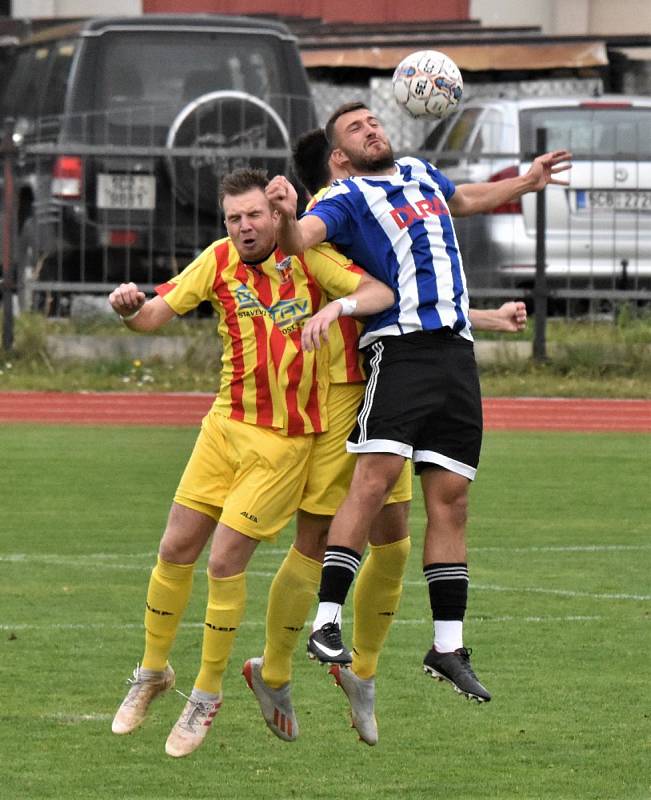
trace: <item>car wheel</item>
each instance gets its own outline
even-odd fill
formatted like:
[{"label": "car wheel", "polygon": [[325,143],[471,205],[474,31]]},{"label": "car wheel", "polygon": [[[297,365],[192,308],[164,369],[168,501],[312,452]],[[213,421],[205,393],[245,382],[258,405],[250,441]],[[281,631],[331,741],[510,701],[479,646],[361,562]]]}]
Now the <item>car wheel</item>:
[{"label": "car wheel", "polygon": [[205,213],[217,215],[219,185],[222,176],[236,168],[247,167],[266,169],[270,176],[287,172],[290,158],[290,144],[288,131],[282,119],[272,107],[255,96],[240,91],[214,91],[198,97],[181,110],[171,125],[166,143],[169,153],[167,160],[174,194],[181,203],[192,206]]}]

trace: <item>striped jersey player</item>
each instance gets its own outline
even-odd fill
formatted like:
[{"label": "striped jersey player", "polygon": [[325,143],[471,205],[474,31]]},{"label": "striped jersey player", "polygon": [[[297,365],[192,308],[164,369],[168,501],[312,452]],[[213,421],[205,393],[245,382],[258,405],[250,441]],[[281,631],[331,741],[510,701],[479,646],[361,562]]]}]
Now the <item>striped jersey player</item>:
[{"label": "striped jersey player", "polygon": [[[363,103],[349,103],[334,111],[325,128],[337,174],[347,175],[303,218],[296,220],[295,196],[282,176],[272,179],[266,193],[281,217],[279,243],[285,252],[298,253],[327,239],[394,290],[396,300],[392,307],[369,320],[362,338],[368,383],[347,448],[358,455],[350,489],[331,524],[321,583],[319,607],[308,646],[319,660],[345,663],[347,650],[340,638],[339,615],[368,540],[371,521],[379,511],[407,459],[412,459],[421,480],[427,514],[423,561],[434,622],[434,641],[423,662],[426,671],[453,684],[458,691],[483,703],[491,696],[474,674],[462,636],[468,585],[465,533],[468,486],[476,475],[482,436],[481,398],[469,322],[468,292],[451,215],[479,214],[557,181],[554,174],[568,168],[569,152],[557,151],[537,157],[524,175],[493,183],[456,186],[430,164],[413,158],[396,160],[381,122]],[[303,339],[308,347],[331,316],[326,308],[305,326]]]}]

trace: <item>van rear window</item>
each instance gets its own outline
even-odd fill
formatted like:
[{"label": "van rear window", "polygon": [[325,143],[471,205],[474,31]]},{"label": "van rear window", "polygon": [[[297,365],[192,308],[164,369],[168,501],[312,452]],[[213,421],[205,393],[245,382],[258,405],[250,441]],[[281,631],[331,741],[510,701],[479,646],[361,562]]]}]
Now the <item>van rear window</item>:
[{"label": "van rear window", "polygon": [[98,39],[99,51],[94,96],[95,109],[108,112],[115,123],[120,116],[111,113],[130,108],[129,122],[138,124],[138,108],[142,109],[142,123],[170,124],[181,108],[200,95],[219,90],[233,90],[245,92],[265,100],[281,91],[282,76],[278,74],[278,58],[273,41],[231,34],[227,37],[208,32],[194,32],[184,35],[180,32],[122,32],[118,34],[108,33]]},{"label": "van rear window", "polygon": [[523,153],[534,153],[536,149],[536,130],[541,127],[547,130],[547,150],[570,149],[575,158],[587,158],[606,159],[628,157],[634,159],[651,157],[651,107],[600,107],[596,104],[589,107],[567,107],[532,109],[520,111],[521,149]]}]

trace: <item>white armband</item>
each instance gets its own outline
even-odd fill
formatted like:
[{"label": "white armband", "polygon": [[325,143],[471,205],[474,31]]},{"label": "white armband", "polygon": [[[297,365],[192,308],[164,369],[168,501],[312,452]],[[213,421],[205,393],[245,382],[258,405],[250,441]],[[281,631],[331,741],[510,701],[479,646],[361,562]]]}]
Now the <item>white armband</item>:
[{"label": "white armband", "polygon": [[134,312],[130,314],[125,316],[121,315],[119,315],[121,320],[125,322],[134,319],[142,310],[143,306],[139,308]]},{"label": "white armband", "polygon": [[347,297],[338,298],[335,302],[338,302],[342,307],[341,316],[350,316],[354,314],[357,308],[357,300]]}]

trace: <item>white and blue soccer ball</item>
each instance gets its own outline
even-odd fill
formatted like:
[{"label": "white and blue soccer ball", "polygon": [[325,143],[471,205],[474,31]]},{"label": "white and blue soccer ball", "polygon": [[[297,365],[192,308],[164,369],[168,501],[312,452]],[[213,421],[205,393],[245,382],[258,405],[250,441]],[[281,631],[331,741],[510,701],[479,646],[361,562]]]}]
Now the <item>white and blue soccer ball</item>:
[{"label": "white and blue soccer ball", "polygon": [[455,111],[461,101],[463,93],[463,81],[460,71],[454,61],[441,52],[433,50],[425,50],[412,53],[403,59],[395,69],[392,80],[394,96],[398,105],[414,118],[429,116],[438,119],[443,119]]}]

